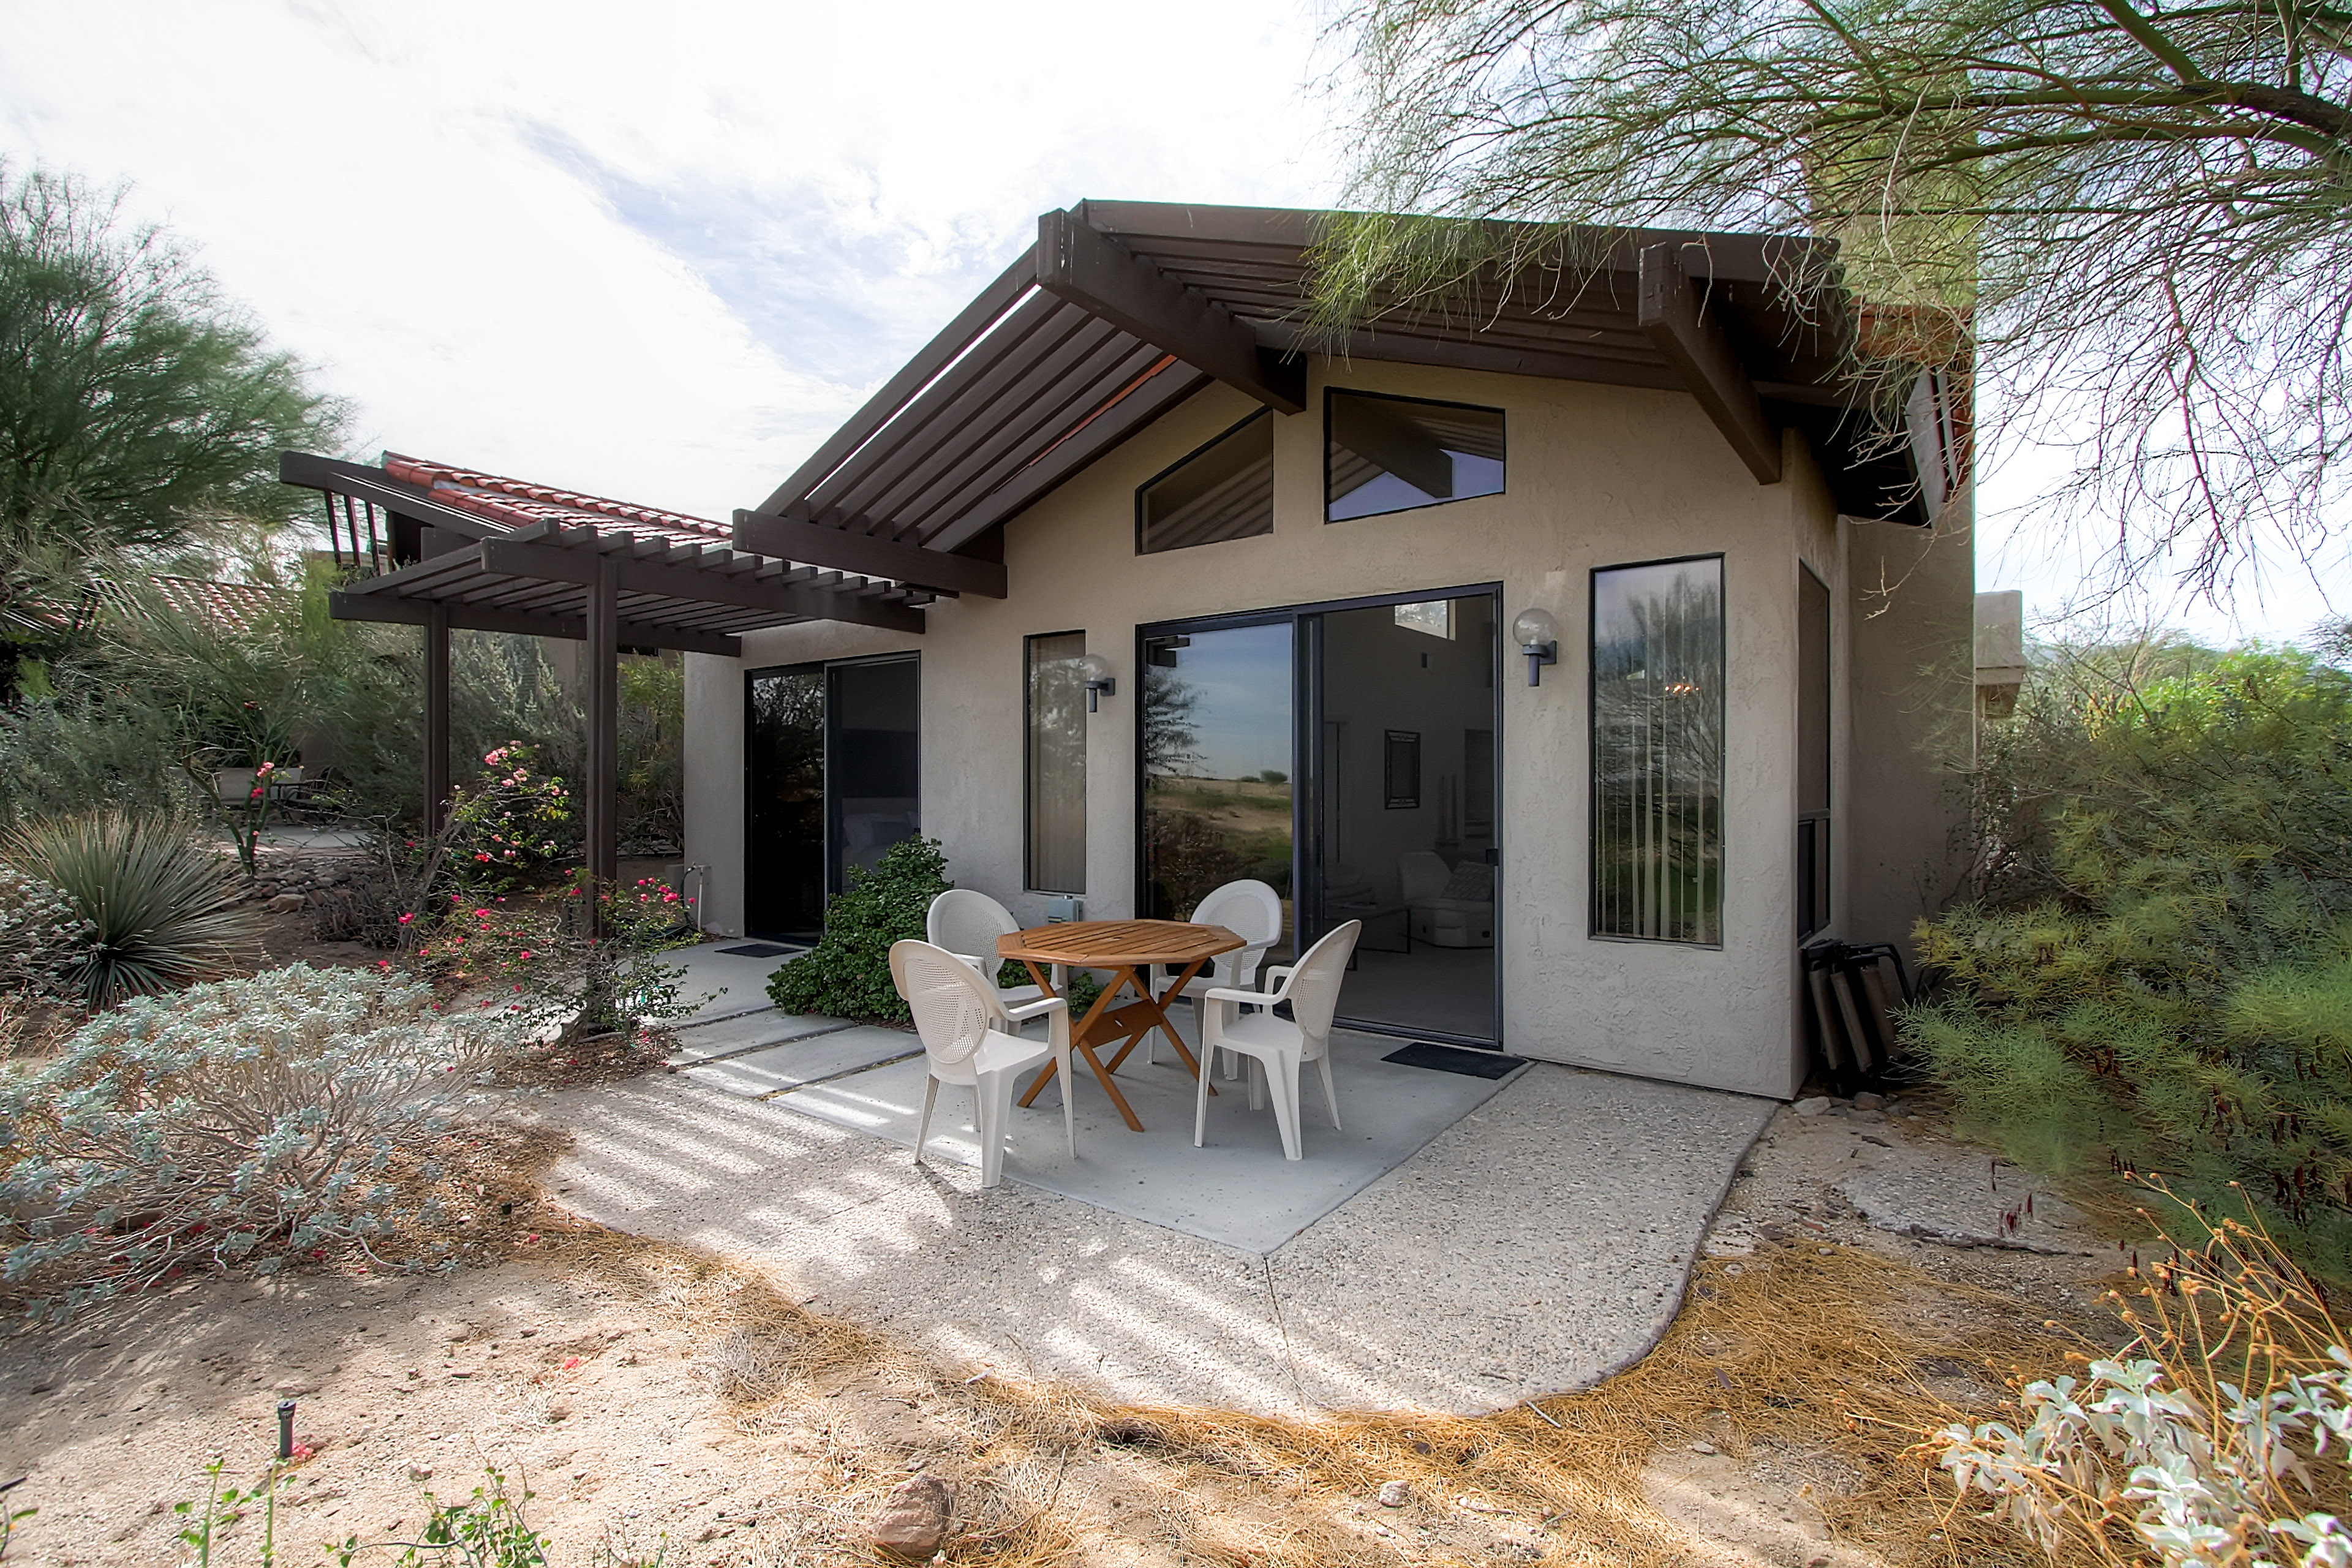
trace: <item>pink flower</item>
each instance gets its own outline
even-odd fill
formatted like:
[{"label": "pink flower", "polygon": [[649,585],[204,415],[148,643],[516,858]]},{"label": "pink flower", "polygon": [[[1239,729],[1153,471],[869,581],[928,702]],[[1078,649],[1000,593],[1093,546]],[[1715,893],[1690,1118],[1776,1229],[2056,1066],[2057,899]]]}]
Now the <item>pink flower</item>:
[{"label": "pink flower", "polygon": [[415,918],[414,912],[404,912],[398,917],[398,923],[403,926],[411,925]]}]

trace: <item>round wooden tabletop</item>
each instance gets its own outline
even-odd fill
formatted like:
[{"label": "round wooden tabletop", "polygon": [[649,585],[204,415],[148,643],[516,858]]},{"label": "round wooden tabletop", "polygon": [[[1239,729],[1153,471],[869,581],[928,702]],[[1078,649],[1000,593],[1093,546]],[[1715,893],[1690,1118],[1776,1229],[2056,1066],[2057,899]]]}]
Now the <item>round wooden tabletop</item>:
[{"label": "round wooden tabletop", "polygon": [[1169,921],[1133,920],[1058,922],[1025,930],[998,939],[1001,959],[1103,968],[1150,964],[1186,964],[1245,946],[1244,939],[1225,927]]}]

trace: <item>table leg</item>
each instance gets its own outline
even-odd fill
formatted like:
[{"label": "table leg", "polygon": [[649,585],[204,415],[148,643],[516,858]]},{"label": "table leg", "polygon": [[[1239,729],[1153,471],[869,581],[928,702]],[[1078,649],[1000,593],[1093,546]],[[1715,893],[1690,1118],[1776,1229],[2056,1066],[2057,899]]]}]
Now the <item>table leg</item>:
[{"label": "table leg", "polygon": [[[1118,969],[1080,1023],[1073,1025],[1072,1047],[1084,1058],[1131,1131],[1141,1131],[1144,1128],[1094,1049],[1090,1035],[1095,1024],[1107,1011],[1119,990],[1135,978],[1132,967]],[[1029,1107],[1059,1066],[1049,1062],[1018,1101],[1023,1108]],[[1034,962],[1024,961],[1041,987],[1051,990],[1048,981]],[[1139,986],[1149,999],[1149,986]]]},{"label": "table leg", "polygon": [[[1169,1019],[1163,1005],[1167,997],[1181,996],[1182,990],[1208,965],[1209,960],[1195,960],[1160,997],[1152,995],[1147,984],[1139,986],[1163,1032],[1173,1045],[1183,1063],[1197,1079],[1202,1068]],[[1143,1032],[1139,1032],[1121,1048],[1109,1064],[1111,1071],[1115,1072],[1143,1037]],[[1213,1095],[1216,1091],[1213,1083],[1210,1092]]]}]

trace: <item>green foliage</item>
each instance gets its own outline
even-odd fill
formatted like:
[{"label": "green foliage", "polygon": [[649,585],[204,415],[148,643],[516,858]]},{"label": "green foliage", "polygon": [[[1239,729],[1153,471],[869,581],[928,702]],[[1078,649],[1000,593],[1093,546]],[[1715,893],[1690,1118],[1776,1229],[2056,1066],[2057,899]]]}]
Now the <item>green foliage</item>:
[{"label": "green foliage", "polygon": [[527,1027],[557,1023],[572,1037],[638,1029],[641,1025],[685,1016],[700,1005],[683,997],[683,967],[660,962],[659,953],[694,940],[688,903],[664,884],[646,878],[627,889],[597,887],[583,873],[558,900],[511,901],[504,896],[449,893],[447,907],[412,953],[413,962],[457,988],[488,994],[477,1005],[493,1005]]},{"label": "green foliage", "polygon": [[290,1486],[292,1479],[273,1462],[260,1484],[244,1489],[222,1483],[226,1461],[216,1456],[205,1466],[206,1495],[201,1508],[188,1500],[173,1504],[173,1513],[185,1521],[174,1533],[174,1539],[188,1550],[196,1568],[209,1568],[216,1535],[243,1519],[244,1510],[258,1501],[264,1508],[264,1524],[256,1552],[257,1563],[268,1568],[276,1562],[278,1554],[275,1532],[277,1505],[281,1493]]},{"label": "green foliage", "polygon": [[2339,416],[2352,340],[2335,329],[2352,303],[2343,167],[2352,145],[2352,44],[2335,13],[2277,9],[2260,0],[2117,5],[2100,0],[1352,0],[1334,28],[1353,44],[1360,107],[1348,141],[1355,175],[1322,251],[1316,322],[1327,342],[1390,313],[1467,312],[1610,284],[1560,280],[1638,229],[1733,230],[1832,240],[1833,245],[1769,248],[1761,287],[1811,321],[1829,309],[1814,291],[1833,278],[1875,308],[1844,342],[1890,424],[1920,365],[1946,365],[2000,390],[1977,405],[2030,433],[2057,421],[2080,433],[2074,493],[2126,551],[2169,552],[2209,581],[2263,538],[2306,555],[2337,527],[2352,433]]},{"label": "green foliage", "polygon": [[527,1489],[513,1491],[501,1470],[488,1467],[484,1483],[476,1487],[468,1500],[446,1503],[426,1492],[427,1517],[418,1541],[364,1543],[352,1535],[332,1550],[338,1568],[347,1568],[362,1552],[402,1547],[397,1568],[447,1564],[454,1568],[543,1568],[551,1541],[529,1524],[522,1507],[537,1495]]},{"label": "green foliage", "polygon": [[0,641],[16,648],[54,641],[58,623],[47,605],[74,595],[128,558],[204,546],[220,518],[286,520],[302,500],[276,481],[279,450],[334,443],[341,409],[306,385],[299,367],[221,299],[210,279],[157,229],[125,226],[117,201],[62,176],[0,168]]},{"label": "green foliage", "polygon": [[2218,1200],[2236,1182],[2291,1250],[2330,1278],[2352,1279],[2352,678],[2294,652],[2251,649],[2224,656],[2178,657],[2153,673],[2104,652],[2052,673],[2035,708],[1986,755],[1990,811],[1979,857],[1984,899],[1920,928],[1924,957],[1950,981],[1941,999],[1913,1011],[1906,1034],[1952,1092],[1962,1119],[2045,1171],[2097,1174],[2112,1167],[2165,1171],[2188,1197]]},{"label": "green foliage", "polygon": [[684,839],[683,809],[685,710],[682,660],[672,658],[631,658],[621,660],[617,777],[619,833],[624,854],[676,853]]},{"label": "green foliage", "polygon": [[946,860],[940,841],[916,837],[891,846],[874,868],[852,868],[846,889],[828,903],[824,936],[812,951],[780,966],[770,978],[767,992],[779,1008],[789,1013],[816,1012],[843,1017],[907,1022],[912,1016],[896,989],[888,970],[888,949],[897,941],[923,939],[929,902],[953,885],[946,878]]},{"label": "green foliage", "polygon": [[0,1280],[29,1296],[35,1314],[58,1319],[87,1302],[236,1265],[270,1273],[289,1258],[381,1236],[399,1218],[385,1170],[396,1152],[424,1151],[480,1092],[483,1078],[520,1045],[512,1020],[498,1011],[447,1007],[429,986],[396,973],[294,965],[130,1003],[87,1022],[39,1071],[0,1079],[0,1210],[12,1217],[0,1259]]},{"label": "green foliage", "polygon": [[0,842],[0,858],[62,891],[76,915],[91,929],[90,945],[70,972],[69,984],[82,1004],[95,1012],[131,996],[175,988],[235,968],[255,952],[258,931],[255,918],[237,903],[237,888],[218,859],[192,839],[182,825],[170,819],[111,812],[33,823]]},{"label": "green foliage", "polygon": [[540,767],[536,748],[511,742],[482,753],[482,770],[473,784],[453,786],[446,832],[446,875],[457,888],[470,893],[498,893],[530,886],[541,880],[559,850],[572,816],[571,792],[562,777]]},{"label": "green foliage", "polygon": [[60,889],[0,863],[0,994],[45,1004],[61,1001],[73,994],[80,964],[86,960],[95,931]]}]

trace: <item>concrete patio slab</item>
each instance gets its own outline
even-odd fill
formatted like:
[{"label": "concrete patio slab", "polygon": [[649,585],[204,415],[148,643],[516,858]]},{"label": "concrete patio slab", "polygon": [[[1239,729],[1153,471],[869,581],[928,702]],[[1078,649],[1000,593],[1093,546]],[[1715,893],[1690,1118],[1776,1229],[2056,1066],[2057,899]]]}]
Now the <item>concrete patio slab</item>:
[{"label": "concrete patio slab", "polygon": [[911,1033],[884,1027],[839,1024],[834,1029],[811,1031],[762,1048],[688,1068],[687,1075],[733,1094],[757,1099],[856,1073],[861,1079],[875,1076],[867,1070],[921,1053],[920,1040]]},{"label": "concrete patio slab", "polygon": [[671,1022],[675,1028],[767,1010],[774,1005],[765,992],[769,977],[786,956],[752,957],[728,953],[724,949],[767,945],[744,939],[712,939],[689,947],[677,948],[662,954],[662,962],[685,969],[680,986],[685,999],[697,1005],[689,1016]]},{"label": "concrete patio slab", "polygon": [[675,1044],[668,1058],[673,1065],[705,1062],[745,1054],[760,1048],[854,1027],[850,1021],[811,1014],[786,1014],[770,1008],[760,1011],[726,1015],[699,1023],[689,1023],[675,1026]]},{"label": "concrete patio slab", "polygon": [[1205,1240],[1016,1180],[982,1192],[971,1168],[915,1162],[897,1144],[800,1113],[780,1100],[746,1100],[679,1073],[551,1097],[546,1112],[576,1133],[575,1149],[551,1173],[550,1188],[583,1216],[640,1234],[688,1243],[762,1267],[793,1299],[887,1331],[967,1371],[1066,1378],[1134,1402],[1204,1404],[1286,1415],[1350,1406],[1479,1411],[1588,1384],[1642,1353],[1665,1328],[1713,1211],[1773,1102],[1537,1064],[1350,1200],[1267,1256]]},{"label": "concrete patio slab", "polygon": [[[1139,1052],[1116,1077],[1146,1131],[1131,1131],[1083,1066],[1077,1100],[1078,1158],[1067,1156],[1056,1087],[1049,1087],[1029,1110],[1015,1112],[1006,1159],[1006,1176],[1197,1237],[1255,1253],[1271,1252],[1395,1166],[1501,1087],[1494,1080],[1400,1066],[1380,1059],[1402,1043],[1391,1037],[1335,1030],[1332,1049],[1344,1131],[1334,1131],[1313,1073],[1302,1081],[1302,1161],[1286,1161],[1271,1110],[1249,1110],[1244,1082],[1223,1079],[1210,1104],[1207,1147],[1193,1146],[1194,1079],[1173,1060],[1148,1067]],[[919,1058],[795,1091],[783,1103],[818,1118],[913,1148],[927,1074]],[[978,1167],[980,1155],[971,1091],[943,1087],[925,1157]]]}]

